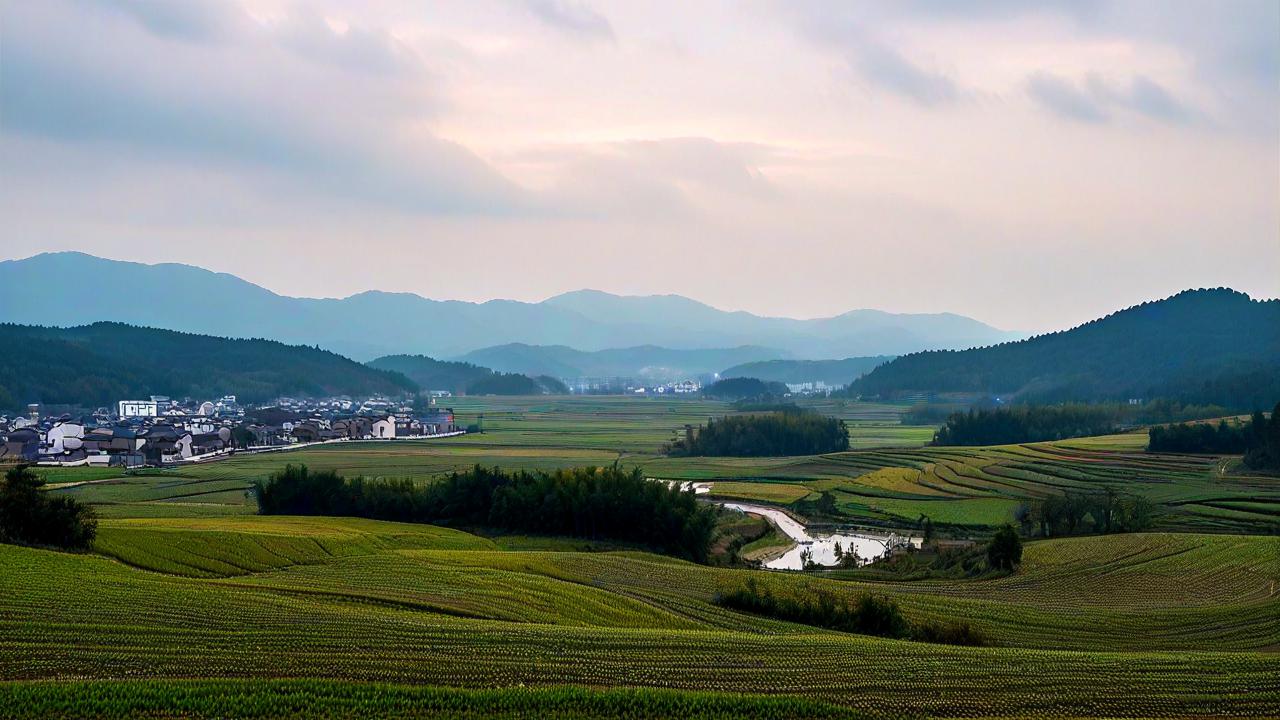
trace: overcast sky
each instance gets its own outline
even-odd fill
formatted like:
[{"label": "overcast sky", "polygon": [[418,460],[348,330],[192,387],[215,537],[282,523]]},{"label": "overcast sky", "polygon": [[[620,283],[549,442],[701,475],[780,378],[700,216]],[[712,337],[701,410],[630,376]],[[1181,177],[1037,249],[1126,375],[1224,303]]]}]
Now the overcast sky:
[{"label": "overcast sky", "polygon": [[368,289],[410,291],[434,298],[536,300],[584,286],[625,294],[680,293],[726,309],[811,318],[866,307],[897,311],[954,311],[1009,329],[1052,330],[1189,287],[1231,286],[1256,296],[1280,296],[1280,4],[1274,1],[900,0],[892,2],[509,0],[419,1],[0,0],[0,260],[67,249],[144,262],[179,261],[230,272],[287,295],[341,296]]}]

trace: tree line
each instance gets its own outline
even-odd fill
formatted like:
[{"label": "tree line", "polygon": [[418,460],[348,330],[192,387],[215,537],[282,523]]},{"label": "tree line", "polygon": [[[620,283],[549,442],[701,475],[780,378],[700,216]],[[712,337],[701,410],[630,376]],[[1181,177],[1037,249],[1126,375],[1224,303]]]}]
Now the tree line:
[{"label": "tree line", "polygon": [[1242,454],[1245,465],[1253,469],[1268,470],[1280,470],[1280,403],[1276,403],[1269,419],[1260,411],[1255,411],[1247,423],[1228,423],[1225,419],[1216,424],[1209,423],[1179,424],[1164,426],[1155,426],[1149,429],[1148,452],[1231,454]]},{"label": "tree line", "polygon": [[1094,533],[1140,532],[1149,529],[1154,522],[1156,511],[1154,504],[1143,495],[1126,495],[1107,485],[1098,493],[1084,493],[1072,492],[1050,495],[1041,500],[1020,505],[1015,511],[1015,518],[1025,534],[1045,537]]},{"label": "tree line", "polygon": [[849,449],[848,429],[843,421],[811,412],[770,412],[761,414],[730,415],[719,419],[709,419],[706,425],[688,429],[686,437],[673,442],[666,448],[667,454],[674,456],[727,456],[750,457],[798,455],[810,455],[844,451]]},{"label": "tree line", "polygon": [[1115,433],[1124,416],[1117,405],[1066,404],[1041,406],[1016,406],[988,409],[971,409],[950,415],[943,426],[935,433],[933,445],[983,446],[1045,441]]},{"label": "tree line", "polygon": [[480,526],[510,531],[635,542],[699,562],[706,562],[718,511],[714,506],[696,501],[694,493],[645,479],[639,470],[624,471],[616,467],[563,469],[552,472],[512,472],[478,466],[423,486],[409,480],[375,481],[359,477],[347,479],[333,471],[311,471],[304,465],[288,465],[265,481],[256,482],[254,491],[261,514],[287,514],[349,516],[398,521]]}]

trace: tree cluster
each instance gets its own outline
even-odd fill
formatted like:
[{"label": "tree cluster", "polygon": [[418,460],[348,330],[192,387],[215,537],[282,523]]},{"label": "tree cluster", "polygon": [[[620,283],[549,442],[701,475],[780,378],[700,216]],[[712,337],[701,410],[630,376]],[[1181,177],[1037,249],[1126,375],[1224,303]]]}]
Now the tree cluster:
[{"label": "tree cluster", "polygon": [[1234,424],[1223,420],[1216,424],[1206,423],[1157,426],[1150,428],[1148,450],[1152,452],[1228,454],[1243,454],[1245,464],[1253,469],[1280,470],[1280,403],[1277,403],[1269,419],[1261,411],[1255,411],[1248,423]]},{"label": "tree cluster", "polygon": [[0,487],[0,542],[71,549],[87,549],[96,537],[97,519],[92,509],[72,498],[64,496],[52,496],[41,489],[45,481],[27,466],[17,465],[8,470]]},{"label": "tree cluster", "polygon": [[1111,487],[1105,487],[1101,492],[1088,494],[1071,492],[1051,495],[1038,502],[1021,505],[1015,512],[1015,517],[1026,534],[1034,533],[1043,537],[1095,533],[1139,532],[1150,528],[1154,520],[1155,510],[1153,503],[1143,495],[1126,496]]},{"label": "tree cluster", "polygon": [[727,456],[750,457],[808,455],[845,451],[849,449],[848,430],[844,421],[810,412],[771,412],[762,414],[730,415],[717,420],[711,418],[706,425],[689,431],[686,437],[673,443],[667,448],[668,454],[675,456]]},{"label": "tree cluster", "polygon": [[929,623],[913,624],[904,617],[896,603],[887,597],[864,593],[856,596],[836,593],[824,587],[809,586],[802,588],[773,590],[749,577],[742,585],[723,591],[716,596],[717,604],[734,609],[787,621],[845,632],[895,638],[965,645],[985,645],[986,640],[980,632],[966,623]]},{"label": "tree cluster", "polygon": [[788,394],[786,384],[779,382],[769,382],[750,377],[734,377],[719,380],[703,388],[702,395],[707,398],[731,401],[753,400],[767,402],[771,402]]},{"label": "tree cluster", "polygon": [[519,532],[636,542],[697,561],[705,561],[714,530],[717,511],[714,506],[697,502],[694,493],[645,479],[639,470],[626,471],[616,468],[577,468],[549,472],[508,472],[479,466],[421,487],[410,481],[373,481],[362,478],[346,479],[332,471],[311,472],[303,465],[290,465],[254,487],[261,514],[337,515],[398,521],[474,525]]},{"label": "tree cluster", "polygon": [[952,414],[935,434],[933,445],[979,446],[1035,442],[1115,433],[1121,418],[1117,406],[1104,405],[1067,404],[1047,406],[1015,406],[1004,408],[984,409]]}]

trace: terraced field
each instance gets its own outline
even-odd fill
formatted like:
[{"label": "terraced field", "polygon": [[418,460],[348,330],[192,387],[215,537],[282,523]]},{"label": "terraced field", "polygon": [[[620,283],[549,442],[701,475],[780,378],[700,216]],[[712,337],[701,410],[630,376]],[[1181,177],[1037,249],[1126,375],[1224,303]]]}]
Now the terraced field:
[{"label": "terraced field", "polygon": [[[757,459],[659,457],[657,448],[682,427],[726,411],[723,404],[622,398],[492,399],[459,399],[460,413],[485,414],[485,434],[454,439],[334,445],[163,471],[45,470],[51,490],[93,503],[103,519],[93,553],[77,555],[0,545],[0,717],[155,715],[225,716],[229,696],[247,716],[288,714],[471,717],[853,717],[864,711],[887,716],[1276,716],[1280,698],[1280,479],[1242,474],[1230,458],[1147,454],[1141,434],[986,448],[923,448],[923,429],[895,426],[900,408],[826,402],[821,411],[847,416],[856,449],[831,455]],[[873,526],[913,525],[921,513],[956,532],[982,534],[1010,519],[1018,504],[1066,491],[1093,492],[1107,486],[1148,496],[1159,506],[1158,532],[1029,542],[1018,573],[987,580],[870,581],[855,572],[817,576],[701,566],[614,545],[562,538],[480,537],[448,528],[337,518],[258,517],[246,489],[290,461],[353,475],[426,481],[474,463],[540,469],[616,462],[658,478],[709,481],[714,496],[799,507],[829,491],[850,522]],[[732,611],[715,603],[716,594],[750,579],[780,591],[889,595],[912,622],[968,622],[991,640],[991,647],[965,648],[843,634]]]},{"label": "terraced field", "polygon": [[1158,507],[1157,529],[1238,533],[1280,533],[1280,477],[1243,474],[1229,457],[1146,454],[1144,433],[1136,433],[1044,443],[977,448],[921,447],[933,430],[895,425],[903,407],[830,400],[807,401],[818,410],[846,418],[856,447],[873,441],[877,447],[827,455],[772,458],[668,458],[656,454],[662,444],[686,426],[733,409],[726,404],[708,401],[613,397],[571,397],[563,398],[452,398],[463,421],[484,415],[485,434],[420,441],[353,443],[234,458],[210,464],[124,477],[116,471],[65,468],[45,473],[65,487],[55,490],[94,503],[107,517],[204,516],[244,513],[252,507],[245,493],[251,484],[291,462],[348,474],[428,482],[442,474],[477,464],[537,469],[620,463],[657,478],[717,482],[713,492],[720,497],[788,504],[829,491],[850,522],[872,526],[914,526],[921,515],[959,530],[984,532],[1011,520],[1018,505],[1060,492],[1099,492],[1105,487],[1150,498]]},{"label": "terraced field", "polygon": [[[0,546],[0,575],[7,582],[0,606],[0,679],[72,681],[68,693],[113,693],[92,681],[120,678],[302,678],[479,688],[562,684],[795,695],[848,708],[944,716],[1059,715],[1267,715],[1280,698],[1280,623],[1280,602],[1274,591],[1276,539],[1194,535],[1107,537],[1048,541],[1029,545],[1024,572],[993,581],[867,584],[757,571],[715,569],[639,552],[592,553],[501,549],[488,540],[445,529],[344,519],[247,517],[218,519],[118,520],[104,523],[104,548],[133,559],[129,566],[109,557]],[[715,592],[750,575],[768,583],[813,584],[845,594],[872,589],[897,598],[911,619],[967,618],[995,640],[997,648],[962,648],[848,635],[738,613],[713,604]],[[0,686],[0,697],[67,697],[23,683]]]}]

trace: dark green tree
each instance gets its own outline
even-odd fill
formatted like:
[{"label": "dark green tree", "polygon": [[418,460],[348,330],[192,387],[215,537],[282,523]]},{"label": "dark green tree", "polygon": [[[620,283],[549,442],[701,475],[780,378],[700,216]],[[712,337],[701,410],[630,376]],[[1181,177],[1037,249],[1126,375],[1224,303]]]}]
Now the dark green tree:
[{"label": "dark green tree", "polygon": [[993,537],[988,546],[987,555],[989,564],[993,569],[1013,570],[1020,563],[1022,555],[1022,543],[1015,529],[1010,525],[1004,525]]}]

